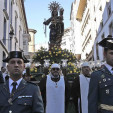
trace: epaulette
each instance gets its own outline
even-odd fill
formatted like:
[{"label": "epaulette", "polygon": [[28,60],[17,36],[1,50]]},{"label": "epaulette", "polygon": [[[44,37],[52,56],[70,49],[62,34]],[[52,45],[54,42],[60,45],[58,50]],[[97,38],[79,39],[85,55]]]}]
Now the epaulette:
[{"label": "epaulette", "polygon": [[96,70],[96,72],[101,71],[103,71],[103,69],[100,69]]},{"label": "epaulette", "polygon": [[30,81],[28,81],[26,82],[37,86],[37,84]]},{"label": "epaulette", "polygon": [[111,73],[106,71],[104,68],[100,70],[103,71],[101,72],[111,75]]},{"label": "epaulette", "polygon": [[103,68],[100,70],[103,72],[105,72],[105,69]]},{"label": "epaulette", "polygon": [[92,72],[95,73],[99,71],[101,71],[101,69],[99,69]]}]

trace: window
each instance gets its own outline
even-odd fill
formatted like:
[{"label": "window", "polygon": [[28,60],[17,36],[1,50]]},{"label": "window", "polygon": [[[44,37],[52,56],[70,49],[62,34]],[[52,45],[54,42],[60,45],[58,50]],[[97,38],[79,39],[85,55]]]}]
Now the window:
[{"label": "window", "polygon": [[112,35],[113,37],[113,23],[111,22],[109,26],[109,35]]},{"label": "window", "polygon": [[26,45],[26,41],[23,41],[23,45]]},{"label": "window", "polygon": [[13,8],[13,3],[11,2],[10,14],[10,22],[12,25],[12,20]]},{"label": "window", "polygon": [[94,13],[95,11],[95,5],[94,7]]},{"label": "window", "polygon": [[109,2],[107,12],[108,12],[108,16],[112,15],[111,14],[111,6]]},{"label": "window", "polygon": [[12,39],[10,39],[10,51],[12,51]]},{"label": "window", "polygon": [[104,33],[103,33],[101,37],[102,37],[103,40],[105,38]]},{"label": "window", "polygon": [[15,35],[17,35],[17,17],[15,15]]},{"label": "window", "polygon": [[[3,59],[7,58],[6,57],[6,55],[4,51],[3,52],[2,60]],[[4,66],[2,67],[6,67],[6,63],[4,61],[2,65]]]},{"label": "window", "polygon": [[20,49],[21,37],[21,30],[19,30],[19,47]]},{"label": "window", "polygon": [[21,46],[21,38],[22,34],[21,25],[19,28],[19,49]]},{"label": "window", "polygon": [[102,6],[100,6],[99,10],[102,11]]},{"label": "window", "polygon": [[96,43],[96,52],[97,60],[99,60],[98,48],[98,43]]},{"label": "window", "polygon": [[3,42],[6,46],[6,28],[7,22],[6,24],[6,19],[4,17],[4,25],[3,38]]},{"label": "window", "polygon": [[98,31],[96,29],[96,37],[98,35]]},{"label": "window", "polygon": [[103,19],[102,19],[100,24],[101,26],[101,31],[103,27]]},{"label": "window", "polygon": [[4,7],[7,11],[7,0],[4,0]]},{"label": "window", "polygon": [[15,52],[16,50],[16,46],[17,46],[15,41]]}]

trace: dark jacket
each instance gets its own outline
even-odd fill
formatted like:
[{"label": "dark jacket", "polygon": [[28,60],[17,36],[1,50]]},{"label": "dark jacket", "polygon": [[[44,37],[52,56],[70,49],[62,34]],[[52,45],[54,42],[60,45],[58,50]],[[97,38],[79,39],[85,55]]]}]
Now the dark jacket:
[{"label": "dark jacket", "polygon": [[[46,84],[47,76],[46,76],[43,78],[42,79],[39,84],[39,85],[41,92],[43,100],[44,106],[45,109],[46,105]],[[64,76],[65,86],[65,108],[67,108],[68,103],[70,94],[69,91],[68,83],[65,77]],[[65,109],[65,111],[66,111],[66,110]]]},{"label": "dark jacket", "polygon": [[[73,83],[72,90],[71,94],[72,92],[73,102],[75,106],[75,109],[76,113],[79,113],[78,106],[78,98],[80,98],[80,104],[81,102],[81,98],[80,94],[81,96],[80,91],[80,85],[79,76],[77,76],[74,81]],[[81,113],[81,109],[80,109],[80,113]],[[81,104],[80,107],[81,108]]]},{"label": "dark jacket", "polygon": [[88,113],[113,113],[113,111],[111,111],[99,109],[99,105],[102,104],[110,105],[113,106],[113,76],[105,66],[104,68],[92,73],[89,87],[88,103]]},{"label": "dark jacket", "polygon": [[9,88],[8,83],[9,85],[9,81],[8,81],[5,83],[0,85],[0,113],[9,113],[10,109],[12,112],[13,113],[44,113],[42,98],[40,92],[39,87],[36,85],[32,83],[28,82],[27,82],[24,80],[22,80],[15,93],[13,97],[12,96],[12,101],[13,102],[9,101],[10,97]]},{"label": "dark jacket", "polygon": [[2,72],[0,70],[0,83],[4,83]]}]

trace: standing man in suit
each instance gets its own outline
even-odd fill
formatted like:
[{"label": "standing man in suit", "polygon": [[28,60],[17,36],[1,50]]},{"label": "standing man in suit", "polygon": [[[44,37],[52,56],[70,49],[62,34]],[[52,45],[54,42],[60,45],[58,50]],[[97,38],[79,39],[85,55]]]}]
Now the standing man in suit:
[{"label": "standing man in suit", "polygon": [[44,103],[45,113],[64,113],[67,111],[65,110],[67,107],[68,100],[69,98],[69,94],[68,85],[66,80],[62,74],[61,71],[60,65],[56,63],[55,63],[51,65],[51,71],[48,75],[43,78],[42,79],[39,84],[43,100]]},{"label": "standing man in suit", "polygon": [[0,83],[4,83],[3,75],[4,69],[4,67],[1,67],[0,76]]},{"label": "standing man in suit", "polygon": [[73,101],[75,105],[76,113],[88,113],[88,92],[89,88],[90,76],[91,69],[90,68],[89,62],[86,62],[85,60],[81,66],[81,74],[75,78],[75,80],[72,87],[72,91]]},{"label": "standing man in suit", "polygon": [[99,45],[103,47],[104,47],[104,55],[106,62],[107,63],[103,65],[105,66],[101,69],[92,73],[91,76],[91,78],[89,88],[88,105],[88,113],[113,113],[113,37],[109,35],[108,36],[108,37],[103,39],[103,40],[99,42]]},{"label": "standing man in suit", "polygon": [[18,51],[11,51],[6,59],[3,60],[3,62],[7,62],[8,63],[7,68],[10,76],[8,81],[6,81],[6,83],[0,85],[0,113],[44,113],[43,106],[43,104],[41,94],[38,86],[32,83],[25,81],[22,77],[22,73],[25,67],[25,63],[29,62],[25,57],[22,52]]}]

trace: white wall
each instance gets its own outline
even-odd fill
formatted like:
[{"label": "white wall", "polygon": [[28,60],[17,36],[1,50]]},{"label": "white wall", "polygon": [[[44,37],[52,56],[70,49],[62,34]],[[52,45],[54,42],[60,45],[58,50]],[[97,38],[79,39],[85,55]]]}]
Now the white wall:
[{"label": "white wall", "polygon": [[[0,51],[1,49],[0,54],[0,56],[3,56],[3,50],[5,53],[7,57],[8,52],[10,51],[17,50],[23,50],[23,43],[24,39],[23,34],[28,34],[28,29],[27,26],[24,10],[24,8],[21,1],[23,0],[7,0],[7,9],[6,11],[7,13],[3,13],[5,12],[3,12],[4,6],[4,1],[6,0],[0,0]],[[14,31],[15,34],[15,15],[17,18],[17,25],[16,29],[17,33],[16,36],[14,33],[12,40],[12,49],[10,50],[10,34],[9,36],[10,28],[11,28],[10,25],[10,19],[11,13],[10,15],[11,5],[11,1],[13,5],[11,6],[13,6],[12,15],[12,24]],[[6,46],[3,42],[4,25],[4,18],[6,18],[6,20],[7,23],[6,28]],[[2,60],[5,58],[0,57],[0,68],[2,65]],[[29,35],[27,35],[27,38],[29,42],[29,37],[30,39]],[[19,34],[19,30],[21,30],[20,35]],[[6,17],[6,15],[6,14],[8,15]],[[16,42],[16,47],[15,45]],[[26,47],[28,44],[27,42],[27,44]]]}]

